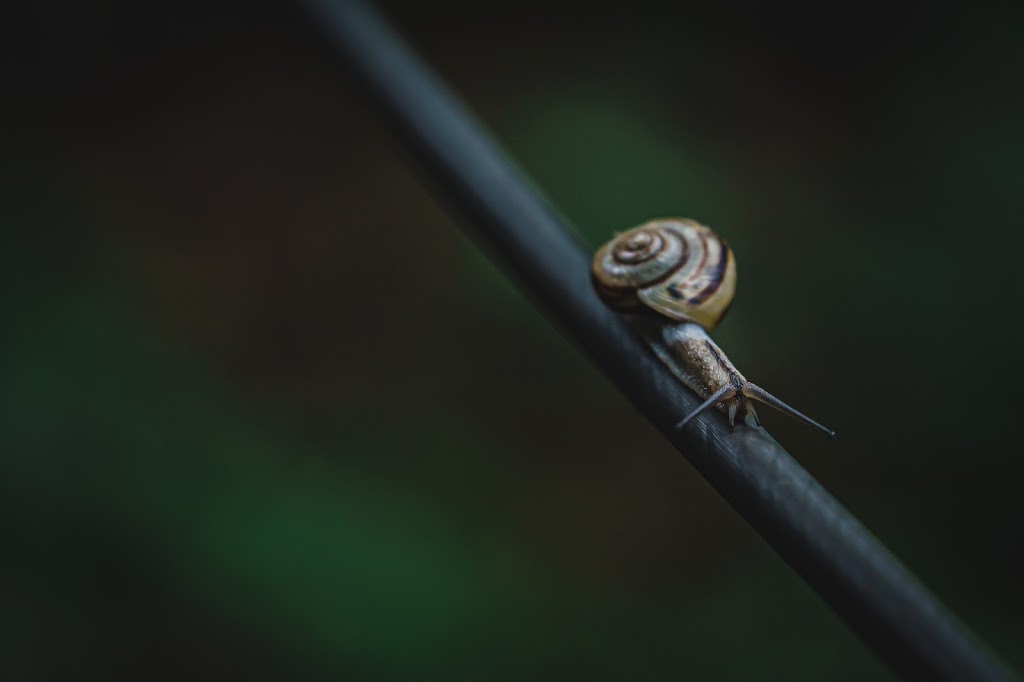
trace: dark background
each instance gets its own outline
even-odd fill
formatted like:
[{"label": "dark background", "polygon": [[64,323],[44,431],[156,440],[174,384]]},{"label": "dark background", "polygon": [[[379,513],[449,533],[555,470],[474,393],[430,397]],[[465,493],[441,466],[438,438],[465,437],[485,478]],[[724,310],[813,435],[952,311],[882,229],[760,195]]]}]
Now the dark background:
[{"label": "dark background", "polygon": [[[5,679],[563,679],[890,680],[890,672],[462,235],[312,26],[288,3],[64,2],[7,15],[0,305],[0,668]],[[650,217],[681,214],[715,226],[738,253],[739,296],[716,338],[748,377],[840,432],[835,443],[781,415],[761,410],[771,432],[1014,667],[1024,666],[1024,514],[1020,509],[1020,266],[1024,168],[1021,15],[992,5],[727,3],[666,4],[636,1],[616,10],[551,0],[513,3],[382,2],[384,11],[476,112],[591,246]]]}]

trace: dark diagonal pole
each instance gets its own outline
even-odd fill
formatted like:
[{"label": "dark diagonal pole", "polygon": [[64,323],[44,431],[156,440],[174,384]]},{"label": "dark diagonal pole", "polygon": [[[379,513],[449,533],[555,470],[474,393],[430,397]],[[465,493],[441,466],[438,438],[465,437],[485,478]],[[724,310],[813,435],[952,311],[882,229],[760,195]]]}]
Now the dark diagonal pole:
[{"label": "dark diagonal pole", "polygon": [[567,225],[464,108],[379,16],[362,3],[349,0],[303,0],[318,27],[347,67],[366,84],[397,133],[411,147],[434,188],[458,214],[464,227],[552,319],[742,516],[869,644],[907,678],[923,680],[1009,680],[1009,675],[963,625],[896,560],[894,556],[762,429],[730,429],[720,413],[709,411],[680,433],[672,425],[701,402],[660,364],[627,324],[598,299],[589,282],[589,255]]}]

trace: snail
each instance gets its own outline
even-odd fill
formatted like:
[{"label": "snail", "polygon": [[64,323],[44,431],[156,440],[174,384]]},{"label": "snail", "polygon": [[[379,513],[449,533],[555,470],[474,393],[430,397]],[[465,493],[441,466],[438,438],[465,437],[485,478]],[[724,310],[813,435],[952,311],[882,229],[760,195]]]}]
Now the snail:
[{"label": "snail", "polygon": [[722,239],[709,228],[690,219],[667,218],[653,220],[618,234],[596,252],[592,265],[592,280],[599,297],[615,311],[637,314],[634,319],[648,321],[643,329],[657,355],[682,382],[704,399],[703,403],[675,426],[680,429],[708,408],[714,406],[727,415],[732,426],[739,415],[759,425],[752,401],[768,404],[834,437],[834,432],[796,410],[745,378],[708,334],[721,320],[731,304],[736,288],[736,265],[734,255]]}]

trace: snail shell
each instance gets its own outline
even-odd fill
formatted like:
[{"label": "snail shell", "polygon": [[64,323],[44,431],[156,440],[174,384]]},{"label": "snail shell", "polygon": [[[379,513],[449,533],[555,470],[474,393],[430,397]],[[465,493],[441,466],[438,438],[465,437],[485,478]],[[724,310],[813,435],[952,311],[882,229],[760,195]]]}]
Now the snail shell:
[{"label": "snail shell", "polygon": [[736,285],[736,268],[734,256],[728,246],[709,228],[689,219],[666,218],[653,220],[619,234],[599,249],[593,260],[592,275],[597,292],[608,305],[620,311],[634,311],[643,305],[676,321],[696,323],[708,331],[718,325],[732,301]]}]

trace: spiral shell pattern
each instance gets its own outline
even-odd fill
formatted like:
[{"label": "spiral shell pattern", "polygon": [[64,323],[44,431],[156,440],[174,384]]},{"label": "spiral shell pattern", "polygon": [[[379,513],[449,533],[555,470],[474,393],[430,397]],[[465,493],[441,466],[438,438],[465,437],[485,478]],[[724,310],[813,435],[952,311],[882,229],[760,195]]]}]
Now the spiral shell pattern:
[{"label": "spiral shell pattern", "polygon": [[736,278],[735,260],[730,249],[712,230],[692,220],[670,218],[653,220],[618,235],[598,250],[592,263],[592,276],[596,290],[605,302],[617,310],[630,311],[644,305],[674,320],[694,322],[709,330],[717,325],[726,312],[735,292]]}]

